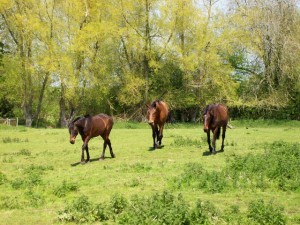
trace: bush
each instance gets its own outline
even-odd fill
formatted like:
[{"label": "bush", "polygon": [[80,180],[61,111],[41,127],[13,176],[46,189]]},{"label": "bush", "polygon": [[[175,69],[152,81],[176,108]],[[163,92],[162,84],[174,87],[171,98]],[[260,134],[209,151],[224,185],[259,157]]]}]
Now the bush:
[{"label": "bush", "polygon": [[265,144],[266,149],[264,154],[260,155],[248,155],[244,157],[234,157],[226,168],[226,173],[234,180],[234,186],[241,185],[246,187],[251,185],[264,190],[274,183],[276,188],[285,191],[290,190],[294,191],[300,188],[300,146],[296,144],[292,144],[283,142],[275,142],[272,144]]},{"label": "bush", "polygon": [[215,220],[218,220],[219,216],[219,212],[216,209],[213,204],[208,201],[203,202],[199,200],[196,203],[195,207],[191,210],[190,217],[190,223],[193,224],[215,224]]},{"label": "bush", "polygon": [[273,202],[271,202],[267,204],[261,199],[253,201],[249,204],[248,213],[248,217],[252,222],[253,220],[256,224],[265,225],[282,225],[286,224],[286,218],[283,214],[283,209],[282,207],[274,206]]},{"label": "bush", "polygon": [[108,219],[105,209],[101,204],[95,205],[90,202],[86,196],[82,195],[71,203],[63,210],[58,212],[58,219],[63,222],[87,223],[95,222],[96,221],[104,221]]},{"label": "bush", "polygon": [[199,139],[195,140],[191,139],[188,137],[177,136],[171,144],[172,147],[187,147],[194,146],[198,147],[202,146],[203,142],[200,140]]},{"label": "bush", "polygon": [[78,189],[78,185],[74,183],[69,183],[64,180],[61,185],[57,186],[54,190],[53,193],[58,197],[62,197],[66,196],[66,194],[70,192],[77,191]]},{"label": "bush", "polygon": [[172,180],[172,186],[177,189],[185,187],[190,187],[204,190],[205,192],[212,193],[220,193],[224,191],[229,185],[229,181],[226,179],[226,175],[225,173],[221,171],[222,172],[213,171],[209,172],[204,169],[203,168],[201,164],[194,163],[190,163],[185,165],[184,172],[180,175]]},{"label": "bush", "polygon": [[182,195],[174,196],[171,192],[165,191],[162,193],[156,193],[149,197],[138,196],[136,195],[132,197],[130,201],[129,201],[123,196],[119,194],[115,194],[107,204],[94,204],[89,201],[86,196],[82,196],[69,204],[65,209],[58,212],[58,219],[62,222],[89,223],[100,222],[108,220],[114,220],[115,223],[122,224],[167,224],[215,224],[215,221],[219,219],[219,213],[211,203],[198,201],[195,207],[190,207],[184,200]]},{"label": "bush", "polygon": [[155,194],[149,198],[147,198],[136,196],[133,197],[126,211],[120,216],[119,223],[122,224],[188,224],[189,220],[188,210],[188,206],[183,199],[184,198],[180,195],[177,197],[175,197],[170,193],[166,191],[161,194]]},{"label": "bush", "polygon": [[7,177],[4,173],[0,172],[0,185],[4,184],[5,182],[6,184],[7,178]]}]

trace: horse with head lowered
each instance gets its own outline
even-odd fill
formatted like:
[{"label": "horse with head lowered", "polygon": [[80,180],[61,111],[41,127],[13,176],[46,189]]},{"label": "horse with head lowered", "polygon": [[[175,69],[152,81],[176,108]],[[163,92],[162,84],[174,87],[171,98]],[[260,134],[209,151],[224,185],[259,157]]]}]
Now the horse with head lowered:
[{"label": "horse with head lowered", "polygon": [[153,145],[154,149],[161,146],[163,135],[163,133],[164,125],[168,117],[169,111],[167,104],[163,101],[161,100],[157,100],[152,102],[150,106],[146,106],[148,107],[147,114],[147,118],[148,122],[152,129]]},{"label": "horse with head lowered", "polygon": [[[88,145],[89,140],[94,137],[100,136],[104,139],[103,151],[100,159],[104,160],[105,150],[108,144],[111,156],[113,159],[115,156],[112,149],[111,142],[109,138],[109,135],[113,126],[113,118],[105,114],[97,114],[99,115],[91,116],[89,115],[78,117],[69,124],[70,142],[72,144],[74,144],[77,135],[80,134],[83,142],[82,148],[81,163],[89,162],[90,160]],[[87,158],[88,159],[84,160],[84,152],[86,149]]]},{"label": "horse with head lowered", "polygon": [[[228,115],[228,111],[226,106],[221,104],[210,104],[212,105],[207,105],[202,114],[204,123],[204,130],[207,134],[207,140],[209,147],[209,149],[212,154],[216,154],[216,139],[219,139],[221,130],[222,127],[222,143],[221,150],[219,151],[224,151],[224,142],[226,130],[226,128],[228,125],[229,116]],[[210,136],[210,132],[211,130],[213,134],[212,145],[211,144]]]}]

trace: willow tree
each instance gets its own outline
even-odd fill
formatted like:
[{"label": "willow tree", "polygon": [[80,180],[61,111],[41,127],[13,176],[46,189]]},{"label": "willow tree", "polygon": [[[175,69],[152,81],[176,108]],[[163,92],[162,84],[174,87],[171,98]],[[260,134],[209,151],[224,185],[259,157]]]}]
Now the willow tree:
[{"label": "willow tree", "polygon": [[246,60],[252,61],[252,66],[243,69],[247,75],[244,83],[243,98],[248,102],[253,102],[254,105],[259,105],[275,107],[281,107],[296,99],[299,94],[299,77],[300,63],[296,60],[299,56],[299,29],[300,25],[299,16],[299,9],[297,5],[297,1],[292,0],[284,1],[281,0],[277,1],[256,1],[249,0],[245,1],[236,1],[232,2],[232,7],[234,18],[233,25],[249,38],[243,40],[240,44],[240,48],[245,50],[248,57],[245,57]]},{"label": "willow tree", "polygon": [[[34,119],[37,123],[41,110],[44,94],[49,78],[49,70],[42,65],[41,60],[47,55],[49,44],[45,39],[51,39],[51,26],[44,22],[46,15],[42,9],[46,7],[39,1],[20,1],[5,1],[1,8],[1,18],[3,22],[4,30],[4,36],[6,43],[9,47],[11,55],[7,57],[13,58],[17,65],[16,68],[17,76],[9,78],[16,78],[15,82],[20,83],[18,90],[19,97],[22,101],[21,106],[23,110],[23,114],[26,121],[26,126],[31,126]],[[8,73],[6,75],[8,76],[13,75]]]}]

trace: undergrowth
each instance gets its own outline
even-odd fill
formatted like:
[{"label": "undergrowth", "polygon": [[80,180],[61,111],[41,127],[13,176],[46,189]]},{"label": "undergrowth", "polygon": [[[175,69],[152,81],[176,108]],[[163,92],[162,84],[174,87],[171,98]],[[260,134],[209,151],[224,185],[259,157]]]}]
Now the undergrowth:
[{"label": "undergrowth", "polygon": [[183,173],[171,180],[171,187],[178,189],[187,187],[194,188],[210,193],[222,193],[230,190],[245,189],[261,189],[259,190],[274,189],[284,191],[300,191],[300,146],[296,144],[292,144],[283,142],[276,142],[272,144],[266,144],[264,153],[260,155],[253,155],[249,154],[245,156],[235,156],[229,160],[226,167],[220,171],[208,171],[198,163],[190,163],[186,164]]},{"label": "undergrowth", "polygon": [[84,223],[105,222],[112,221],[117,224],[128,224],[132,225],[147,224],[164,224],[168,225],[179,224],[188,224],[192,225],[204,224],[208,225],[213,224],[257,224],[282,225],[286,224],[286,218],[284,215],[282,207],[270,202],[266,204],[263,200],[257,200],[249,203],[246,212],[241,213],[237,205],[228,206],[229,210],[222,214],[219,209],[217,209],[215,205],[209,201],[197,200],[193,205],[186,202],[181,194],[175,195],[168,191],[164,191],[161,193],[156,193],[149,197],[135,195],[129,200],[120,194],[115,194],[110,201],[96,204],[91,202],[86,196],[81,196],[68,204],[65,209],[58,211],[58,221],[65,222]]}]

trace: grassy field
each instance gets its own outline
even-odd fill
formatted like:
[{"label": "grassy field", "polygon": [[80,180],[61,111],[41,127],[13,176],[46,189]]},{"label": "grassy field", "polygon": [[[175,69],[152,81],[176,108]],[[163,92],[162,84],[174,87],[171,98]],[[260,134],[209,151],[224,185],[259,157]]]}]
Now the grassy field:
[{"label": "grassy field", "polygon": [[[105,161],[97,161],[102,151],[103,140],[98,137],[93,139],[89,143],[91,162],[84,165],[79,164],[82,142],[79,136],[74,145],[69,144],[69,135],[67,129],[37,129],[21,127],[0,127],[0,224],[66,224],[82,222],[88,224],[113,224],[117,223],[132,224],[142,220],[144,224],[161,224],[160,217],[165,217],[165,224],[183,224],[182,220],[174,218],[185,208],[184,215],[190,215],[185,220],[195,224],[239,224],[300,224],[300,121],[232,121],[233,129],[228,130],[225,141],[225,152],[214,155],[207,155],[206,135],[201,124],[178,124],[168,125],[164,131],[163,148],[152,151],[151,129],[147,124],[116,122],[111,133],[111,141],[116,158],[111,159],[107,148]],[[132,214],[133,210],[138,207],[137,212],[145,210],[152,218],[141,218]],[[159,208],[167,213],[162,215],[154,211]],[[166,206],[166,197],[172,200]],[[217,140],[217,147],[219,150],[221,141]],[[202,204],[195,208],[197,202]],[[83,214],[95,215],[89,217]]]}]

